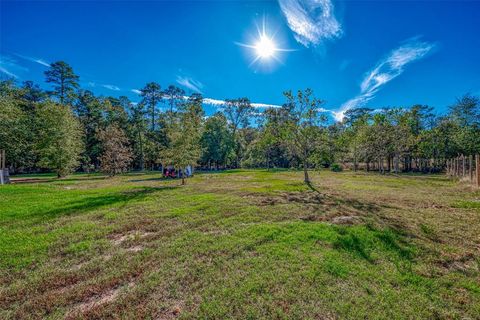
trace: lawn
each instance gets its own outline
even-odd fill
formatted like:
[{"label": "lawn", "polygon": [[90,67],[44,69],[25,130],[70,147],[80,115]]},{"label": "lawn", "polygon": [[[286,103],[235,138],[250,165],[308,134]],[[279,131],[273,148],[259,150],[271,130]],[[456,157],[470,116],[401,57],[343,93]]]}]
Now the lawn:
[{"label": "lawn", "polygon": [[96,175],[74,175],[60,181],[49,175],[31,176],[36,181],[0,186],[0,319],[112,318],[135,319],[223,319],[227,318],[250,319],[425,319],[480,319],[480,192],[439,175],[385,175],[345,172],[312,172],[312,187],[302,184],[302,173],[293,171],[233,170],[224,172],[198,174],[181,187],[179,180],[163,180],[158,173],[129,174],[113,178]]}]

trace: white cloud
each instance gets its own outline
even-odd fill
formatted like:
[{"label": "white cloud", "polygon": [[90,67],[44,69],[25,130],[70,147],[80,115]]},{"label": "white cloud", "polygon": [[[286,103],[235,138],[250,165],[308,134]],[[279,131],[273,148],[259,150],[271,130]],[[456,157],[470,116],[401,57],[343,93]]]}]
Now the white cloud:
[{"label": "white cloud", "polygon": [[33,60],[36,62],[47,67],[50,67],[50,64],[47,62],[41,59],[35,59],[37,60]]},{"label": "white cloud", "polygon": [[259,108],[281,108],[281,106],[280,105],[276,105],[260,103],[251,103],[252,107]]},{"label": "white cloud", "polygon": [[37,63],[46,67],[50,67],[50,64],[45,61],[45,60],[38,58],[36,58],[28,56],[17,54],[15,54],[19,57],[26,60]]},{"label": "white cloud", "polygon": [[[224,100],[215,99],[211,98],[203,98],[202,103],[203,101],[203,104],[214,106],[220,109],[226,104],[226,101]],[[261,103],[251,103],[251,106],[255,108],[261,108],[259,109],[265,108],[263,109],[270,108],[279,108],[282,106],[278,105],[269,104]],[[188,100],[189,96],[183,96],[183,99]],[[163,98],[168,99],[166,96]]]},{"label": "white cloud", "polygon": [[91,87],[101,87],[114,91],[119,91],[121,90],[118,86],[110,84],[101,84],[94,82],[90,81],[92,82],[88,82],[87,85]]},{"label": "white cloud", "polygon": [[435,44],[421,41],[416,37],[407,41],[399,47],[390,52],[384,59],[380,60],[377,64],[371,71],[367,72],[360,86],[360,94],[342,104],[339,110],[332,112],[337,121],[341,121],[346,111],[350,109],[364,106],[375,97],[376,93],[386,84],[400,75],[404,72],[404,67],[410,63],[420,59],[424,57],[435,48]]},{"label": "white cloud", "polygon": [[29,69],[18,64],[16,60],[15,60],[9,56],[5,55],[0,55],[0,72],[5,74],[9,77],[18,79],[19,78],[20,78],[18,74],[20,72],[27,72],[30,70]]},{"label": "white cloud", "polygon": [[280,7],[286,19],[290,29],[294,32],[295,39],[300,43],[306,47],[318,45],[324,40],[332,39],[340,37],[343,33],[341,25],[334,16],[334,8],[333,3],[329,0],[279,0]]},{"label": "white cloud", "polygon": [[11,72],[5,68],[0,64],[0,72],[5,74],[10,77],[16,78],[20,78],[17,75]]},{"label": "white cloud", "polygon": [[221,106],[225,105],[225,101],[224,100],[220,100],[209,98],[204,98],[203,101],[204,104],[212,105],[217,106]]},{"label": "white cloud", "polygon": [[[209,98],[204,98],[203,101],[204,104],[216,106],[223,106],[227,103],[225,102],[227,101],[215,99]],[[269,104],[261,103],[251,103],[251,106],[255,108],[279,108],[282,106],[278,105]]]},{"label": "white cloud", "polygon": [[202,93],[203,85],[202,83],[192,78],[188,77],[177,76],[177,83],[193,91],[198,93]]},{"label": "white cloud", "polygon": [[117,86],[109,84],[102,84],[101,86],[107,89],[115,91],[120,91],[120,88]]},{"label": "white cloud", "polygon": [[131,89],[131,93],[132,92],[139,95],[141,94],[141,91],[137,89]]}]

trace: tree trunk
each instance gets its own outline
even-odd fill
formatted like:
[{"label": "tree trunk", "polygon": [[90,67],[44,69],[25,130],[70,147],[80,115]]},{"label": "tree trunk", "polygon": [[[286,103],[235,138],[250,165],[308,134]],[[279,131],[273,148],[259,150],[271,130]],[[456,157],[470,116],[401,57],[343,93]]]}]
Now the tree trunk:
[{"label": "tree trunk", "polygon": [[181,175],[182,181],[182,185],[185,185],[185,176],[184,171],[186,170],[182,170]]},{"label": "tree trunk", "polygon": [[358,171],[357,170],[357,165],[358,167],[357,160],[357,153],[356,146],[355,144],[354,151],[354,172]]},{"label": "tree trunk", "polygon": [[310,181],[308,173],[308,162],[305,160],[303,164],[304,172],[304,182],[308,184],[309,182],[310,184]]}]

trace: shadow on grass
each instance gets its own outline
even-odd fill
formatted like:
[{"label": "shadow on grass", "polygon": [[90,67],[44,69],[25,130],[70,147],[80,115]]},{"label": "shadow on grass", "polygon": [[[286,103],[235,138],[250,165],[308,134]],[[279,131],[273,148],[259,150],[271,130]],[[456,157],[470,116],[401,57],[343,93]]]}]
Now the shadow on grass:
[{"label": "shadow on grass", "polygon": [[29,178],[30,177],[24,178],[14,178],[11,180],[12,184],[18,184],[41,183],[51,183],[74,182],[78,181],[99,180],[104,180],[108,177],[104,176],[76,176],[78,177],[60,178],[55,177],[37,178],[33,177]]},{"label": "shadow on grass", "polygon": [[404,239],[403,238],[402,234],[393,229],[377,229],[370,226],[361,226],[357,227],[337,227],[338,237],[333,244],[337,250],[343,250],[349,252],[354,255],[364,259],[371,263],[376,262],[372,252],[381,251],[392,253],[398,259],[403,261],[412,262],[415,255],[415,248]]},{"label": "shadow on grass", "polygon": [[65,203],[53,209],[33,213],[29,215],[32,218],[41,220],[55,218],[59,216],[72,214],[75,213],[82,213],[94,210],[103,207],[108,207],[120,204],[126,204],[130,202],[141,200],[153,193],[158,192],[171,190],[177,188],[177,186],[170,186],[166,187],[143,187],[128,191],[104,194],[106,195],[84,197],[78,200]]},{"label": "shadow on grass", "polygon": [[128,180],[128,182],[140,182],[157,181],[168,181],[169,179],[164,177],[160,175],[159,177],[154,177],[142,179],[138,179]]},{"label": "shadow on grass", "polygon": [[309,182],[305,182],[305,183],[311,191],[315,192],[319,194],[321,194],[319,190],[310,182],[312,181],[307,181]]}]

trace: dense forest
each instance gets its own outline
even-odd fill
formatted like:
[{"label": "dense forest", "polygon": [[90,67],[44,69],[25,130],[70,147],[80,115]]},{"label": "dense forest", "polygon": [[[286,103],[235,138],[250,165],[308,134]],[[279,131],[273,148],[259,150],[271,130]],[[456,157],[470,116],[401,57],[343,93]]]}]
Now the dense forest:
[{"label": "dense forest", "polygon": [[268,108],[261,112],[251,104],[248,98],[227,99],[217,113],[208,116],[204,113],[201,94],[192,93],[189,97],[181,88],[171,85],[164,89],[156,82],[147,83],[140,91],[141,102],[135,104],[126,97],[97,96],[79,87],[79,78],[67,63],[60,61],[52,64],[45,74],[45,81],[51,87],[49,92],[29,80],[19,84],[11,80],[0,81],[0,149],[6,150],[8,168],[13,173],[55,171],[60,178],[74,171],[92,172],[99,171],[112,175],[130,170],[158,169],[169,164],[178,169],[193,165],[208,169],[247,167],[282,168],[302,168],[308,183],[308,169],[328,167],[338,171],[347,166],[353,169],[377,170],[381,172],[421,171],[430,172],[443,170],[446,160],[460,154],[469,155],[480,153],[480,106],[478,97],[468,94],[456,99],[446,114],[436,115],[432,107],[424,105],[378,109],[360,108],[348,110],[341,122],[334,122],[322,108],[324,101],[316,97],[310,89],[284,92],[285,102],[280,108]]}]

